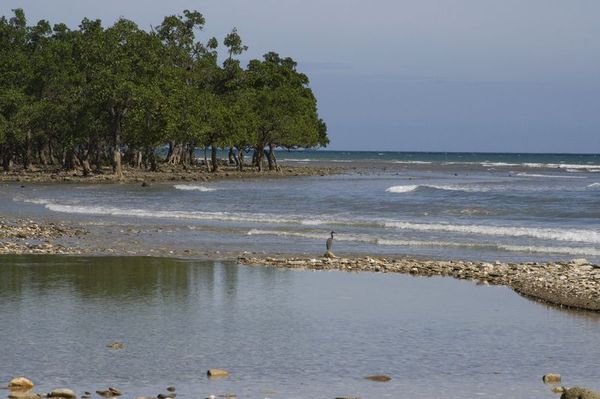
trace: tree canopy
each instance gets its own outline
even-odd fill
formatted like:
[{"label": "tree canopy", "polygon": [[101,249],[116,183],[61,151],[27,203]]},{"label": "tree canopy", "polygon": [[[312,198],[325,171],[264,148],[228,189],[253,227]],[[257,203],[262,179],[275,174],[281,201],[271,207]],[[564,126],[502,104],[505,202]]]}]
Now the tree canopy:
[{"label": "tree canopy", "polygon": [[[61,23],[53,25],[44,19],[33,25],[28,25],[23,9],[15,9],[12,17],[0,17],[0,154],[3,169],[7,171],[16,165],[28,169],[32,164],[59,165],[66,170],[79,169],[85,174],[96,173],[109,166],[120,177],[124,162],[134,167],[156,170],[161,163],[195,165],[197,149],[211,150],[211,170],[218,170],[217,153],[218,148],[228,149],[239,168],[244,167],[243,154],[253,152],[251,165],[261,170],[266,160],[270,169],[278,169],[274,148],[310,148],[328,145],[326,123],[319,118],[316,99],[309,85],[309,78],[297,70],[297,62],[272,51],[242,67],[238,57],[248,49],[235,27],[223,40],[223,62],[219,61],[219,40],[202,36],[205,20],[201,12],[185,10],[181,15],[168,16],[158,25],[147,32],[132,21],[122,18],[108,28],[99,20],[85,19],[73,30]],[[162,147],[168,149],[161,159],[156,158]]]}]

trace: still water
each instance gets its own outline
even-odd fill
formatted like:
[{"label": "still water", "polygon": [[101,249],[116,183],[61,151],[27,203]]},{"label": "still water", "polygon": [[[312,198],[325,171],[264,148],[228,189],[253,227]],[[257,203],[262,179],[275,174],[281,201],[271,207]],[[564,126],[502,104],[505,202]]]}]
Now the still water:
[{"label": "still water", "polygon": [[[0,268],[0,381],[7,382],[12,376],[25,375],[33,380],[41,392],[62,386],[74,388],[78,393],[116,386],[124,391],[124,397],[161,394],[169,384],[177,386],[178,398],[203,398],[211,394],[235,393],[240,398],[332,398],[346,395],[367,398],[471,398],[475,397],[520,398],[553,398],[550,388],[541,383],[541,375],[550,372],[562,373],[564,386],[581,385],[600,390],[598,363],[600,356],[600,314],[564,311],[524,299],[505,287],[482,287],[469,282],[440,278],[421,278],[388,274],[297,271],[214,262],[144,258],[1,257]],[[207,380],[205,370],[215,367],[230,370],[231,377],[219,380]],[[363,377],[380,373],[393,377],[389,383],[370,382]],[[125,350],[111,350],[105,346],[114,341],[126,343]]]}]

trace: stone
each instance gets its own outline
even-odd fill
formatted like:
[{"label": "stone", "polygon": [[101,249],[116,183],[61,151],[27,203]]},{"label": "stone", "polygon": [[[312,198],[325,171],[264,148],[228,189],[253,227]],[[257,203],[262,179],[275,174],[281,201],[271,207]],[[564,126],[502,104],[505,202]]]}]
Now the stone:
[{"label": "stone", "polygon": [[123,343],[118,342],[114,342],[107,345],[108,348],[116,350],[120,350],[125,348],[125,344]]},{"label": "stone", "polygon": [[386,375],[371,375],[373,376],[364,377],[367,379],[371,381],[382,382],[387,382],[391,380],[391,377],[390,377]]},{"label": "stone", "polygon": [[114,395],[112,396],[120,396],[122,395],[122,391],[114,387],[109,387],[108,390],[109,391]]},{"label": "stone", "polygon": [[39,399],[42,397],[38,394],[30,391],[23,391],[20,390],[16,391],[9,392],[8,399]]},{"label": "stone", "polygon": [[589,390],[584,388],[578,387],[573,387],[567,389],[563,388],[563,392],[560,399],[600,399],[600,393]]},{"label": "stone", "polygon": [[583,258],[578,258],[576,259],[572,259],[570,263],[576,266],[588,265],[589,263],[587,259]]},{"label": "stone", "polygon": [[176,390],[177,389],[173,386],[170,386],[165,389],[169,392],[175,392]]},{"label": "stone", "polygon": [[544,375],[542,379],[545,384],[556,384],[561,382],[561,376],[562,375],[558,374],[551,373],[549,374]]},{"label": "stone", "polygon": [[78,396],[76,394],[73,390],[66,388],[61,388],[51,391],[48,395],[48,397],[53,398],[57,398],[74,399]]},{"label": "stone", "polygon": [[338,257],[331,252],[332,251],[328,251],[322,256],[325,258],[334,259],[332,258],[336,258]]},{"label": "stone", "polygon": [[11,380],[8,385],[8,388],[12,390],[13,389],[18,389],[27,390],[31,389],[35,386],[34,385],[32,381],[24,377],[16,377]]},{"label": "stone", "polygon": [[210,369],[207,371],[207,375],[210,377],[225,377],[229,376],[229,372],[225,370],[214,368],[216,369]]}]

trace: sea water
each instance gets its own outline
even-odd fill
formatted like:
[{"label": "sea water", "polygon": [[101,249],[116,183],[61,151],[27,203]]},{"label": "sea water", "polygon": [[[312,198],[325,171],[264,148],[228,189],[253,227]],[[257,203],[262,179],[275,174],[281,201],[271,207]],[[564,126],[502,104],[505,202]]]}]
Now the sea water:
[{"label": "sea water", "polygon": [[157,183],[145,188],[135,184],[25,184],[4,184],[0,191],[2,214],[43,217],[52,220],[71,220],[89,224],[92,231],[107,227],[105,237],[135,229],[136,237],[120,237],[140,245],[139,254],[155,246],[203,251],[278,253],[321,255],[330,232],[335,230],[334,253],[402,255],[457,259],[516,261],[562,260],[583,257],[600,262],[600,155],[358,152],[314,151],[309,152],[279,152],[280,165],[344,166],[340,174],[328,176],[227,180],[204,183],[193,182]]}]

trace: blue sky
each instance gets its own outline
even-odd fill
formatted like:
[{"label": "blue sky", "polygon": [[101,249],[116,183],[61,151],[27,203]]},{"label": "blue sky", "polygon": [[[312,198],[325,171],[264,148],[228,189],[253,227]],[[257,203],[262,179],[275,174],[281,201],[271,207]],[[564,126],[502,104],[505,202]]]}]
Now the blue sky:
[{"label": "blue sky", "polygon": [[134,20],[144,28],[158,24],[163,16],[191,8],[201,11],[207,19],[205,35],[221,38],[235,25],[249,47],[248,57],[258,57],[271,50],[293,57],[309,76],[318,99],[321,116],[328,122],[332,149],[357,150],[559,152],[600,152],[600,23],[600,2],[596,0],[410,0],[320,0],[225,0],[152,2],[139,0],[24,0],[1,0],[0,12],[6,16],[16,7],[24,8],[32,23],[43,18],[76,26],[83,17],[100,18],[108,25],[121,16]]}]

